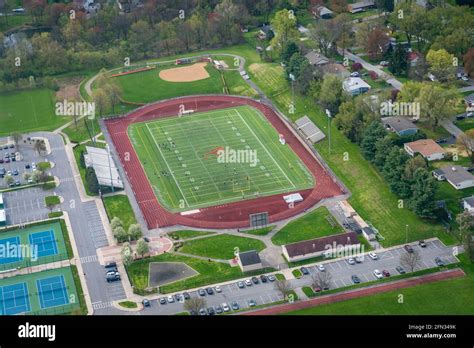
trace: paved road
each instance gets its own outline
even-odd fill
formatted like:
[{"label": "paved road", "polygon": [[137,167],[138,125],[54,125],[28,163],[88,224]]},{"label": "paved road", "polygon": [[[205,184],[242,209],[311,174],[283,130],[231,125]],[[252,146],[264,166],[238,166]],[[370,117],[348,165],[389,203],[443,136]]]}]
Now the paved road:
[{"label": "paved road", "polygon": [[[346,260],[342,259],[325,263],[326,271],[331,273],[332,279],[330,286],[331,289],[339,288],[353,285],[351,278],[354,274],[358,276],[362,283],[377,280],[372,272],[376,269],[383,270],[388,270],[393,276],[399,273],[394,269],[400,264],[399,260],[401,255],[405,252],[402,246],[384,251],[378,253],[379,259],[375,261],[365,256],[362,263],[354,265],[350,265]],[[283,299],[281,294],[275,288],[274,283],[262,283],[241,289],[234,283],[222,285],[222,293],[205,296],[208,307],[236,301],[241,308],[249,308],[248,302],[251,298],[259,305],[275,302]],[[420,252],[421,258],[421,262],[415,269],[415,271],[436,267],[435,261],[435,257],[440,257],[447,263],[453,263],[457,261],[452,252],[452,248],[444,246],[439,240],[435,239],[427,242],[427,248],[422,248],[414,244],[414,248]],[[183,304],[177,302],[161,305],[154,299],[151,307],[139,312],[141,315],[162,314],[174,314],[184,311]],[[297,289],[306,286],[310,286],[312,282],[312,276],[308,275],[298,279],[289,280],[293,289]],[[315,265],[306,266],[312,274],[316,274],[320,272]],[[190,292],[190,296],[198,296],[196,292]]]},{"label": "paved road", "polygon": [[49,141],[52,149],[52,153],[45,157],[57,165],[51,170],[52,174],[60,178],[61,183],[53,192],[65,199],[62,205],[63,210],[68,212],[79,254],[80,259],[82,264],[91,300],[94,309],[102,309],[102,311],[95,312],[101,314],[107,313],[106,309],[110,307],[112,301],[125,298],[125,292],[122,286],[121,282],[107,283],[104,278],[104,268],[99,263],[97,258],[96,249],[108,245],[106,236],[95,201],[82,202],[74,180],[72,171],[61,136],[57,134],[46,132],[32,134],[32,135],[46,137]]}]

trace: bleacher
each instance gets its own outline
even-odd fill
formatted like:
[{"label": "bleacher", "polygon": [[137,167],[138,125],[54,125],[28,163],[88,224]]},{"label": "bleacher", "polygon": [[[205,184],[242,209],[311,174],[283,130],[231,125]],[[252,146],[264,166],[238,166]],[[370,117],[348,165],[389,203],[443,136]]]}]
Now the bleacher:
[{"label": "bleacher", "polygon": [[318,142],[325,138],[325,134],[310,120],[308,116],[305,115],[305,116],[297,120],[295,123],[296,126],[298,131],[303,135],[305,139],[310,141],[313,144]]}]

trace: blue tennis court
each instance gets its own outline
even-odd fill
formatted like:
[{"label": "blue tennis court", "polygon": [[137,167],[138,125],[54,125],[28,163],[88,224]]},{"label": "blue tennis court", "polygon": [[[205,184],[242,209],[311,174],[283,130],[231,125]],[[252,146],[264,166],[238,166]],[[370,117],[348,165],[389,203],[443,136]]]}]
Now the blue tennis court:
[{"label": "blue tennis court", "polygon": [[38,291],[39,301],[42,309],[47,308],[65,305],[69,303],[67,290],[65,283],[64,276],[60,275],[36,280],[37,287]]},{"label": "blue tennis court", "polygon": [[0,315],[11,315],[28,312],[30,311],[30,304],[28,296],[28,288],[27,283],[24,282],[16,284],[0,287]]},{"label": "blue tennis court", "polygon": [[22,255],[20,251],[21,250],[20,245],[20,236],[15,236],[7,238],[0,240],[0,264],[5,264],[15,262],[22,260]]},{"label": "blue tennis court", "polygon": [[38,245],[38,257],[42,257],[54,255],[58,254],[57,243],[56,243],[54,231],[50,230],[48,231],[32,233],[29,236],[30,245],[33,246]]}]

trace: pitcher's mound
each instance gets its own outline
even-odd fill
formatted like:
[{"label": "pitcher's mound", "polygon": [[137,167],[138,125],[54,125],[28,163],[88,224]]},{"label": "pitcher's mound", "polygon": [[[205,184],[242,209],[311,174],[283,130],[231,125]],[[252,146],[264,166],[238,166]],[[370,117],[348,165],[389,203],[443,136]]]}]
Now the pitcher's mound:
[{"label": "pitcher's mound", "polygon": [[209,74],[205,68],[207,64],[206,62],[200,62],[192,65],[164,70],[160,71],[159,76],[163,80],[171,82],[189,82],[201,80],[208,78]]}]

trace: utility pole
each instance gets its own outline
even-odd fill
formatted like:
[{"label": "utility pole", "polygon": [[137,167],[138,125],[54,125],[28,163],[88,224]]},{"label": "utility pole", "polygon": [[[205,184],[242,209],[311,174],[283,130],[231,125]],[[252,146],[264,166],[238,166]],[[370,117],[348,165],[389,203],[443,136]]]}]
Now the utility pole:
[{"label": "utility pole", "polygon": [[330,121],[332,117],[331,114],[330,110],[326,109],[326,114],[328,118],[328,149],[330,155],[331,153],[331,134]]},{"label": "utility pole", "polygon": [[106,144],[106,148],[108,157],[108,162],[110,178],[111,189],[114,194],[114,186],[112,173],[111,162],[111,158],[110,149],[108,144]]},{"label": "utility pole", "polygon": [[290,72],[289,77],[291,81],[292,89],[292,101],[293,113],[295,108],[294,91],[294,86],[295,76],[291,73]]}]

